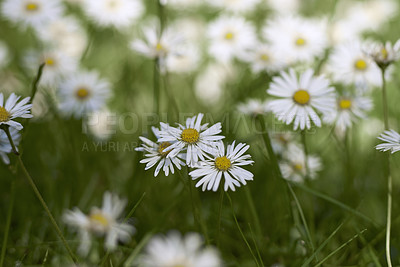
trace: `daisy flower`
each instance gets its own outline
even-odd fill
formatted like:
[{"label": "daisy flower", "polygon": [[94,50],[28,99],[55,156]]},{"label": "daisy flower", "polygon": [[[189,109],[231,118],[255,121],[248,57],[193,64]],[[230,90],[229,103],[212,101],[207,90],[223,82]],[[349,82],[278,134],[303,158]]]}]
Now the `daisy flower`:
[{"label": "daisy flower", "polygon": [[264,44],[260,44],[254,47],[247,52],[242,59],[242,60],[251,64],[251,68],[254,73],[258,73],[263,71],[268,72],[273,72],[281,70],[285,67],[286,64],[282,58],[282,57],[278,56],[275,48],[270,45]]},{"label": "daisy flower", "polygon": [[328,61],[327,68],[328,72],[331,73],[332,77],[335,82],[343,83],[347,85],[355,84],[358,88],[366,88],[369,86],[380,86],[382,82],[380,70],[373,60],[364,52],[363,45],[357,40],[336,46]]},{"label": "daisy flower", "polygon": [[21,23],[25,26],[31,26],[34,28],[39,28],[44,25],[62,16],[63,10],[60,0],[53,0],[49,1],[45,0],[5,0],[2,4],[2,15],[9,20],[14,23]]},{"label": "daisy flower", "polygon": [[292,142],[293,142],[294,137],[294,133],[292,132],[275,132],[271,134],[271,144],[274,152],[278,155],[282,155],[287,149],[288,145]]},{"label": "daisy flower", "polygon": [[211,22],[208,28],[207,34],[210,44],[208,51],[211,56],[224,63],[230,62],[233,58],[241,55],[255,43],[255,31],[254,26],[241,17],[229,16],[222,16]]},{"label": "daisy flower", "polygon": [[88,17],[101,26],[113,26],[117,28],[121,27],[125,27],[130,25],[136,21],[144,12],[144,8],[143,3],[139,0],[85,0],[84,3],[84,10]]},{"label": "daisy flower", "polygon": [[187,119],[185,126],[179,124],[179,127],[172,127],[164,123],[161,123],[161,130],[159,133],[158,143],[168,142],[172,144],[161,152],[169,152],[166,158],[173,158],[186,149],[186,164],[191,167],[197,163],[199,159],[204,160],[205,153],[211,153],[216,150],[215,146],[216,142],[214,142],[224,138],[224,136],[218,135],[221,131],[222,126],[219,122],[210,127],[206,124],[201,124],[204,115],[201,113],[196,116]]},{"label": "daisy flower", "polygon": [[207,3],[212,6],[218,8],[222,9],[225,11],[238,14],[239,13],[247,13],[255,9],[255,7],[262,1],[260,0],[207,0]]},{"label": "daisy flower", "polygon": [[276,50],[280,58],[284,59],[285,62],[289,64],[299,61],[311,62],[316,57],[321,56],[327,46],[327,33],[325,21],[312,20],[293,16],[282,16],[272,20],[268,21],[266,25],[263,29],[263,35],[267,41],[269,41]]},{"label": "daisy flower", "polygon": [[350,97],[346,96],[338,97],[337,105],[337,109],[333,112],[324,114],[323,121],[329,124],[335,124],[337,134],[341,135],[346,132],[347,129],[351,127],[353,123],[357,122],[358,120],[366,117],[366,113],[372,109],[372,100],[369,98],[358,96]]},{"label": "daisy flower", "polygon": [[[166,157],[171,151],[164,151],[171,146],[171,142],[166,142],[156,143],[144,137],[139,137],[142,142],[143,142],[142,146],[135,149],[137,151],[144,151],[146,158],[141,160],[140,163],[146,163],[145,171],[151,168],[157,164],[154,174],[156,177],[161,169],[165,172],[165,176],[169,176],[169,172],[174,173],[174,165],[180,170],[182,166],[186,165],[179,158],[180,154],[174,157]],[[160,137],[160,131],[157,127],[152,127],[152,130],[157,139]]]},{"label": "daisy flower", "polygon": [[108,192],[105,192],[103,198],[103,203],[102,208],[93,207],[89,215],[85,214],[77,208],[65,212],[63,216],[64,222],[74,228],[76,228],[82,243],[79,248],[79,252],[83,255],[87,255],[90,249],[91,245],[92,234],[105,237],[105,248],[109,250],[115,250],[119,241],[126,243],[130,240],[131,236],[136,230],[133,226],[123,222],[119,222],[118,220],[121,216],[126,205],[126,201],[119,199],[119,197]]},{"label": "daisy flower", "polygon": [[55,50],[43,51],[45,52],[40,53],[33,51],[28,52],[24,60],[27,66],[29,66],[31,71],[37,71],[37,68],[40,64],[45,63],[45,67],[42,74],[40,81],[40,85],[49,86],[54,86],[58,85],[62,78],[74,72],[78,67],[78,61],[75,57],[71,57],[60,51]]},{"label": "daisy flower", "polygon": [[254,175],[250,172],[240,167],[241,166],[248,165],[254,163],[251,159],[250,155],[244,153],[249,149],[249,145],[242,143],[240,143],[235,146],[235,141],[230,145],[228,145],[226,151],[222,141],[217,143],[218,151],[214,154],[212,158],[204,161],[200,161],[195,170],[191,171],[189,174],[192,178],[194,180],[201,178],[199,182],[197,182],[196,187],[202,186],[202,190],[213,190],[214,192],[218,189],[222,176],[224,177],[224,191],[230,189],[235,192],[235,186],[240,188],[241,184],[246,185],[248,180],[253,180]]},{"label": "daisy flower", "polygon": [[[5,164],[9,164],[10,162],[9,158],[7,154],[12,152],[12,148],[9,140],[5,131],[0,130],[0,156]],[[20,141],[20,137],[21,137],[19,133],[16,129],[12,128],[8,131],[10,131],[10,134],[15,146],[18,147]]]},{"label": "daisy flower", "polygon": [[60,103],[59,107],[62,113],[69,115],[72,114],[77,118],[81,118],[86,113],[97,111],[101,110],[105,105],[110,95],[110,86],[108,82],[100,78],[97,72],[91,71],[93,72],[82,72],[70,75],[60,85],[60,89],[59,93],[60,97]]},{"label": "daisy flower", "polygon": [[268,102],[266,101],[262,101],[258,99],[250,99],[245,103],[239,104],[238,107],[239,112],[244,113],[242,114],[253,116],[261,115],[265,114],[270,111],[268,107]]},{"label": "daisy flower", "polygon": [[398,151],[400,151],[400,134],[393,130],[388,130],[381,134],[378,138],[379,139],[385,143],[378,144],[376,147],[376,149],[384,152],[389,151],[391,151],[392,154]]},{"label": "daisy flower", "polygon": [[388,66],[396,61],[400,58],[400,40],[398,40],[393,46],[391,42],[387,42],[384,44],[376,44],[372,46],[371,47],[367,53],[376,63],[379,67],[384,69],[388,67]]},{"label": "daisy flower", "polygon": [[214,247],[204,247],[204,242],[200,235],[196,233],[189,233],[183,236],[178,232],[174,231],[170,231],[167,236],[162,236],[160,235],[152,238],[145,249],[145,253],[139,258],[139,267],[168,267],[179,266],[202,267],[219,267],[223,265],[218,252]]},{"label": "daisy flower", "polygon": [[30,118],[34,117],[30,114],[30,109],[32,108],[32,104],[28,104],[30,97],[26,97],[19,102],[20,97],[12,93],[5,102],[4,99],[3,93],[0,93],[0,126],[7,125],[16,129],[20,130],[24,127],[19,123],[13,120],[19,118]]},{"label": "daisy flower", "polygon": [[329,86],[329,81],[322,76],[313,76],[314,72],[310,69],[301,74],[299,79],[298,79],[294,70],[290,69],[288,73],[284,72],[281,72],[281,77],[274,77],[269,89],[266,91],[271,95],[282,98],[280,99],[269,101],[269,107],[278,119],[284,122],[288,125],[293,122],[294,130],[300,129],[302,130],[311,128],[311,120],[317,127],[321,127],[321,121],[316,111],[318,111],[324,114],[334,111],[335,105],[335,99],[334,88]]},{"label": "daisy flower", "polygon": [[131,49],[149,58],[154,59],[159,59],[161,67],[165,67],[165,61],[167,56],[176,56],[181,54],[180,49],[182,45],[184,40],[182,36],[178,32],[171,28],[165,28],[161,35],[159,28],[155,25],[151,26],[148,26],[143,29],[145,40],[139,39],[134,39],[131,43]]},{"label": "daisy flower", "polygon": [[307,166],[306,163],[306,157],[304,153],[303,149],[294,144],[289,144],[288,148],[283,157],[285,159],[279,164],[282,174],[282,176],[286,179],[296,182],[303,182],[306,175],[311,179],[315,179],[318,171],[322,170],[322,164],[320,158],[313,155],[307,155]]}]

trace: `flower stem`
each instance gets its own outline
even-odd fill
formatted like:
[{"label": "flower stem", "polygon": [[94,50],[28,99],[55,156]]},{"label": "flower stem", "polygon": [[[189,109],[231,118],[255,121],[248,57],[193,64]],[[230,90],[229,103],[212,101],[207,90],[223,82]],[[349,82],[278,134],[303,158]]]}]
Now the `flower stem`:
[{"label": "flower stem", "polygon": [[6,221],[6,225],[4,231],[4,237],[1,251],[0,262],[0,267],[3,267],[6,251],[8,236],[10,228],[12,214],[15,197],[15,180],[13,180],[11,184],[11,193],[9,205],[7,215]]},{"label": "flower stem", "polygon": [[18,163],[21,167],[23,172],[36,196],[39,200],[42,206],[49,217],[51,222],[62,242],[64,246],[68,252],[74,263],[76,264],[78,261],[77,257],[74,254],[69,246],[58,225],[42,196],[36,185],[26,168],[23,162],[19,153],[18,153],[10,133],[9,131],[9,127],[2,127],[2,128],[5,132],[6,133],[14,153],[16,154]]},{"label": "flower stem", "polygon": [[257,213],[254,202],[249,189],[248,187],[245,187],[244,191],[245,191],[246,198],[250,209],[250,212],[253,218],[256,232],[257,237],[262,237],[262,233],[261,226],[258,214]]},{"label": "flower stem", "polygon": [[34,98],[36,94],[38,88],[38,84],[42,75],[44,67],[45,67],[46,63],[42,63],[39,67],[36,77],[32,84],[31,99],[31,103],[33,103]]},{"label": "flower stem", "polygon": [[[388,155],[385,155],[386,175],[388,177],[387,184],[388,189],[387,196],[387,213],[386,236],[386,256],[388,267],[392,267],[391,257],[390,252],[391,227],[392,207],[392,178],[390,172],[390,160]],[[385,68],[381,68],[382,86],[382,92],[383,110],[384,122],[385,130],[389,130],[388,104],[387,103],[386,83],[385,76]]]}]

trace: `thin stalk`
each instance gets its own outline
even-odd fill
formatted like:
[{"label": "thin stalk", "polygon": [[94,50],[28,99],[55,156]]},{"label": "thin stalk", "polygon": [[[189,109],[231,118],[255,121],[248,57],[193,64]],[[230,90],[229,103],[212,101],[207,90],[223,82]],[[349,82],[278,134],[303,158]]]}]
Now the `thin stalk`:
[{"label": "thin stalk", "polygon": [[259,217],[256,210],[254,202],[249,189],[248,187],[245,187],[245,193],[249,208],[250,208],[250,212],[253,218],[254,223],[257,237],[262,237],[262,233],[260,221]]},{"label": "thin stalk", "polygon": [[74,254],[69,246],[58,225],[42,196],[36,185],[26,168],[21,158],[21,157],[17,151],[14,143],[9,131],[9,127],[4,127],[2,128],[6,133],[12,148],[17,157],[17,160],[23,172],[36,196],[39,200],[42,206],[49,217],[51,222],[62,242],[67,251],[75,264],[79,261],[78,260],[77,258]]},{"label": "thin stalk", "polygon": [[39,67],[36,77],[32,84],[31,99],[31,103],[33,103],[34,98],[36,94],[38,88],[38,84],[42,75],[44,67],[45,67],[46,63],[42,63]]},{"label": "thin stalk", "polygon": [[[385,155],[386,175],[388,177],[387,184],[388,189],[387,196],[387,213],[386,236],[386,256],[388,267],[392,267],[391,257],[390,252],[391,227],[392,207],[392,177],[390,171],[390,160],[388,155]],[[382,92],[383,110],[384,122],[385,130],[389,130],[388,104],[387,103],[386,83],[385,76],[385,68],[381,68],[382,86]]]},{"label": "thin stalk", "polygon": [[4,231],[4,237],[1,251],[0,262],[0,267],[3,267],[4,263],[7,245],[8,236],[10,228],[12,214],[15,197],[15,180],[13,180],[11,184],[11,193],[9,205],[7,215],[6,221],[6,225]]}]

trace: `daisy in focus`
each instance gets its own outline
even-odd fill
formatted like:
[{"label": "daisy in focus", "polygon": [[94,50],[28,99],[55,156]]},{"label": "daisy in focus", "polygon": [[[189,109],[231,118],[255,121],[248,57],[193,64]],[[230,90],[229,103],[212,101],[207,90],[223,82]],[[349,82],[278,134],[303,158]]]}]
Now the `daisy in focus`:
[{"label": "daisy in focus", "polygon": [[218,135],[222,130],[221,123],[218,122],[210,127],[206,124],[201,124],[204,115],[201,113],[196,116],[187,119],[185,126],[179,124],[179,127],[172,127],[164,123],[161,123],[161,130],[159,133],[158,143],[169,142],[171,145],[164,149],[162,152],[167,152],[168,150],[167,158],[173,158],[184,151],[186,151],[186,164],[190,167],[194,166],[200,160],[205,160],[206,153],[209,154],[216,151],[216,142],[224,138],[224,136]]},{"label": "daisy in focus", "polygon": [[285,60],[286,64],[290,64],[299,61],[312,62],[315,57],[322,56],[327,45],[326,23],[324,21],[310,20],[295,16],[282,16],[267,22],[263,29],[263,35],[277,51],[278,57]]},{"label": "daisy in focus", "polygon": [[290,69],[288,73],[284,72],[280,72],[280,77],[274,77],[269,89],[268,88],[267,93],[273,96],[280,97],[280,99],[270,101],[268,105],[278,120],[285,122],[288,125],[293,122],[294,131],[299,128],[302,130],[311,128],[311,120],[317,127],[321,127],[321,120],[317,112],[324,114],[334,111],[335,107],[335,97],[334,88],[330,86],[329,82],[324,76],[314,76],[313,70],[309,69],[303,73],[302,73],[298,79],[294,70]]},{"label": "daisy in focus", "polygon": [[284,152],[282,161],[279,165],[284,178],[294,182],[303,182],[306,176],[312,179],[315,179],[318,171],[322,170],[322,164],[320,158],[313,155],[308,155],[306,164],[306,157],[304,153],[303,149],[294,144],[289,144],[287,151]]},{"label": "daisy in focus", "polygon": [[380,70],[373,60],[365,53],[362,43],[357,41],[354,41],[339,45],[334,49],[327,64],[327,71],[331,74],[334,81],[348,85],[354,84],[359,88],[365,89],[371,86],[380,86],[382,82]]},{"label": "daisy in focus", "polygon": [[[7,154],[12,152],[12,147],[5,131],[0,130],[0,157],[7,166],[10,162],[9,158]],[[15,146],[18,147],[20,140],[20,134],[16,129],[12,128],[9,130],[10,134]]]},{"label": "daisy in focus", "polygon": [[378,144],[376,147],[377,150],[385,152],[390,150],[392,154],[396,152],[400,151],[400,134],[393,130],[388,130],[381,134],[378,138],[379,139],[385,143]]},{"label": "daisy in focus", "polygon": [[143,255],[139,259],[139,267],[171,267],[175,266],[206,267],[219,267],[223,266],[219,253],[214,247],[204,247],[204,242],[200,235],[196,233],[189,233],[184,236],[175,231],[171,231],[165,236],[160,235],[152,238],[148,244]]},{"label": "daisy in focus", "polygon": [[256,116],[265,114],[270,111],[268,107],[268,102],[266,101],[262,101],[258,99],[250,99],[245,103],[239,104],[238,107],[239,112],[244,113],[242,114],[248,115],[254,117]]},{"label": "daisy in focus", "polygon": [[[161,169],[162,169],[167,177],[171,171],[172,175],[174,172],[174,164],[180,171],[181,167],[186,165],[180,158],[178,158],[182,156],[178,154],[178,155],[174,157],[167,157],[170,151],[165,151],[171,146],[171,142],[166,142],[156,143],[144,137],[139,137],[143,144],[139,147],[134,150],[141,151],[145,152],[145,157],[147,158],[141,160],[140,163],[146,163],[145,171],[151,168],[157,164],[157,166],[155,170],[154,175],[156,177]],[[152,127],[152,130],[156,138],[160,138],[160,131],[157,127]]]},{"label": "daisy in focus", "polygon": [[144,8],[143,3],[139,0],[85,0],[84,3],[84,10],[88,17],[101,26],[113,26],[117,28],[121,27],[125,27],[133,24],[144,12]]},{"label": "daisy in focus", "polygon": [[68,77],[61,83],[59,92],[60,100],[59,108],[61,112],[67,115],[74,115],[75,118],[81,118],[84,114],[101,110],[105,105],[110,95],[110,86],[108,82],[100,78],[97,72],[91,71],[93,72],[81,72],[73,74]]},{"label": "daisy in focus", "polygon": [[103,203],[102,208],[93,207],[89,215],[86,215],[77,208],[65,212],[63,216],[64,222],[70,226],[76,229],[81,239],[81,243],[79,249],[79,253],[84,256],[87,255],[91,247],[92,234],[105,237],[105,248],[111,251],[116,249],[118,242],[120,241],[125,243],[130,241],[131,235],[135,233],[135,228],[131,225],[124,222],[118,222],[126,205],[126,201],[120,199],[119,197],[108,192],[105,192],[103,198]]},{"label": "daisy in focus", "polygon": [[14,23],[20,23],[26,26],[31,26],[34,28],[39,28],[44,25],[62,16],[63,10],[62,3],[58,0],[53,0],[49,1],[45,0],[5,0],[2,4],[2,15],[9,20]]},{"label": "daisy in focus", "polygon": [[30,118],[34,117],[29,113],[31,112],[32,104],[28,104],[30,100],[30,97],[26,97],[19,102],[20,96],[16,96],[13,92],[9,97],[6,102],[2,93],[0,93],[0,127],[7,126],[20,130],[24,127],[18,122],[14,121],[14,119],[19,118]]},{"label": "daisy in focus", "polygon": [[338,97],[337,104],[337,109],[333,112],[328,113],[324,114],[323,121],[329,124],[335,124],[335,128],[337,135],[341,136],[345,133],[347,129],[351,127],[353,123],[357,122],[360,119],[366,118],[366,113],[371,110],[373,106],[372,101],[370,98],[359,96],[350,97],[346,96]]},{"label": "daisy in focus", "polygon": [[202,191],[208,190],[217,191],[222,178],[224,178],[224,190],[226,191],[230,189],[235,192],[235,187],[240,187],[241,184],[246,185],[247,181],[252,180],[254,175],[240,166],[249,165],[255,162],[251,160],[251,156],[244,153],[249,149],[249,145],[242,143],[235,145],[235,141],[230,145],[228,145],[226,151],[222,141],[217,144],[218,151],[214,154],[212,158],[201,162],[194,168],[197,168],[189,173],[193,180],[201,178],[199,182],[197,182],[196,187],[202,186]]},{"label": "daisy in focus", "polygon": [[208,50],[209,54],[217,60],[224,63],[228,63],[236,57],[239,57],[245,53],[247,49],[250,49],[254,44],[256,40],[254,26],[241,17],[229,16],[222,16],[211,22],[208,28],[207,34],[210,44]]}]

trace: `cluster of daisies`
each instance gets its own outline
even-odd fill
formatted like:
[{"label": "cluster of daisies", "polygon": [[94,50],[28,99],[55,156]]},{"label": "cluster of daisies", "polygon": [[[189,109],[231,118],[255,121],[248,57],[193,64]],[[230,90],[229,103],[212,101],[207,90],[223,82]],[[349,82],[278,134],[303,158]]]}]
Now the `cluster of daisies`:
[{"label": "cluster of daisies", "polygon": [[167,177],[170,173],[174,174],[174,168],[181,170],[182,166],[186,166],[195,169],[189,172],[193,180],[199,179],[195,187],[202,187],[202,191],[209,190],[217,191],[223,177],[224,181],[224,191],[230,189],[235,192],[235,187],[240,187],[241,184],[246,185],[247,181],[253,180],[253,174],[239,166],[249,165],[253,163],[250,155],[244,153],[249,149],[249,145],[242,143],[235,144],[236,141],[226,147],[222,140],[225,137],[220,135],[222,128],[221,123],[217,123],[209,127],[207,123],[202,125],[202,120],[205,115],[201,114],[188,118],[185,125],[178,124],[178,127],[173,127],[165,123],[160,123],[160,129],[153,127],[152,129],[157,141],[152,141],[145,137],[139,137],[144,144],[136,150],[145,152],[145,158],[139,162],[146,164],[146,170],[156,166],[154,176],[157,176],[162,169]]}]

